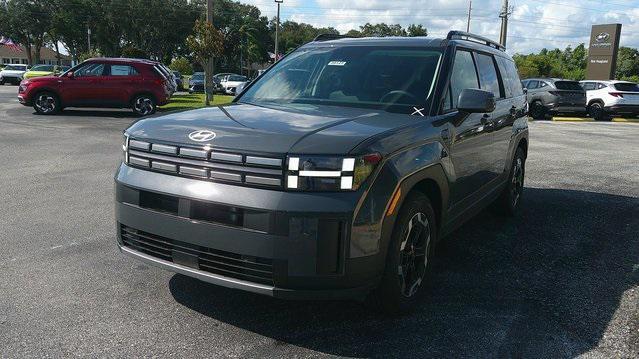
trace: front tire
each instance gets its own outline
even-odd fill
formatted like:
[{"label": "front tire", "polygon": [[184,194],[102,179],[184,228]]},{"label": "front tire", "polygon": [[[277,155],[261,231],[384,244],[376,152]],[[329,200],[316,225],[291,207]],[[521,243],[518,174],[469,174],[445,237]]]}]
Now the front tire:
[{"label": "front tire", "polygon": [[513,161],[508,182],[502,193],[495,204],[498,211],[505,215],[512,216],[515,214],[521,203],[524,188],[525,172],[525,166],[526,156],[524,151],[520,146],[516,151]]},{"label": "front tire", "polygon": [[42,92],[37,94],[34,98],[33,107],[38,114],[43,115],[52,115],[58,113],[61,109],[61,105],[59,100],[57,96],[50,92]]},{"label": "front tire", "polygon": [[593,102],[589,107],[588,112],[590,116],[590,117],[597,121],[602,121],[606,120],[606,117],[603,104],[599,102]]},{"label": "front tire", "polygon": [[541,120],[546,119],[547,111],[546,109],[541,102],[537,101],[534,101],[530,106],[529,115],[535,120]]},{"label": "front tire", "polygon": [[145,116],[150,115],[156,112],[157,108],[156,102],[155,102],[154,98],[149,95],[139,95],[134,98],[132,105],[132,110],[139,116]]},{"label": "front tire", "polygon": [[399,213],[392,235],[388,250],[385,271],[381,283],[373,295],[380,309],[386,313],[391,314],[405,313],[415,308],[424,292],[423,285],[431,266],[431,260],[437,234],[435,213],[428,197],[420,192],[413,192],[406,200]]}]

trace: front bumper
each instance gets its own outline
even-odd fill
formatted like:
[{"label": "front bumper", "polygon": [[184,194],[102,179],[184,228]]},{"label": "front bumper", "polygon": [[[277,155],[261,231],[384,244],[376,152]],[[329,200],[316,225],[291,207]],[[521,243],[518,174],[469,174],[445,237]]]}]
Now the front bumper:
[{"label": "front bumper", "polygon": [[218,285],[288,299],[331,299],[362,298],[377,285],[383,271],[384,257],[380,254],[350,259],[348,251],[352,217],[357,201],[356,195],[342,193],[336,196],[286,192],[234,186],[166,175],[141,170],[122,165],[116,177],[116,216],[119,246],[121,251],[153,265]]}]

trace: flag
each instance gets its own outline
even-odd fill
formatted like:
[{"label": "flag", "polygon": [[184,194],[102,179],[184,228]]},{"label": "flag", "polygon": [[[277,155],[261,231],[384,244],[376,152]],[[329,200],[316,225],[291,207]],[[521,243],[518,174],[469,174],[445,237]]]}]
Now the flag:
[{"label": "flag", "polygon": [[19,45],[15,43],[9,38],[2,36],[0,39],[0,44],[6,46],[12,51],[18,53],[22,52],[22,47]]}]

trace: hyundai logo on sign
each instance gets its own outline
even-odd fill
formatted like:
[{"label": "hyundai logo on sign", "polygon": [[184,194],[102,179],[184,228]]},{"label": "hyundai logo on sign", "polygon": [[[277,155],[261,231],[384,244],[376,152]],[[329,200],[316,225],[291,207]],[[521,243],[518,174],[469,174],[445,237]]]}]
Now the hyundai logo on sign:
[{"label": "hyundai logo on sign", "polygon": [[190,133],[189,136],[190,139],[197,142],[205,142],[210,141],[216,138],[216,133],[208,130],[198,130]]},{"label": "hyundai logo on sign", "polygon": [[595,40],[599,43],[607,42],[610,38],[610,34],[605,32],[602,32],[597,36]]}]

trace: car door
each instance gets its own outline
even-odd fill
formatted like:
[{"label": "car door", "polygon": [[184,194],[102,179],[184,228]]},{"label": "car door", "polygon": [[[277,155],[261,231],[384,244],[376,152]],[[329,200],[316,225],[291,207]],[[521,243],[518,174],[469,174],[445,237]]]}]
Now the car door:
[{"label": "car door", "polygon": [[62,79],[61,96],[63,103],[67,106],[83,106],[98,105],[101,99],[104,95],[103,85],[105,76],[106,64],[101,62],[89,62],[74,71],[72,76],[67,76]]},{"label": "car door", "polygon": [[[459,112],[452,122],[453,127],[451,133],[450,156],[454,169],[454,182],[451,188],[451,201],[452,205],[451,212],[455,213],[466,208],[482,197],[485,186],[490,182],[491,177],[486,169],[490,167],[493,159],[491,153],[491,134],[486,125],[491,119],[492,113],[477,113],[469,114]],[[460,49],[456,52],[450,80],[448,103],[443,110],[456,111],[459,96],[465,88],[480,88],[474,57],[470,51]]]},{"label": "car door", "polygon": [[495,171],[500,174],[503,181],[508,177],[508,170],[510,166],[511,156],[510,151],[511,141],[513,134],[513,126],[516,120],[526,117],[527,107],[526,98],[519,77],[517,69],[514,62],[504,57],[496,57],[497,63],[503,90],[506,98],[503,102],[507,104],[507,118],[501,122],[496,122],[493,131],[493,141],[497,161],[495,164]]},{"label": "car door", "polygon": [[110,106],[122,106],[127,107],[135,89],[140,87],[142,82],[142,77],[135,67],[128,64],[120,64],[113,63],[108,65],[107,74],[104,81],[104,95],[103,99],[104,103]]}]

